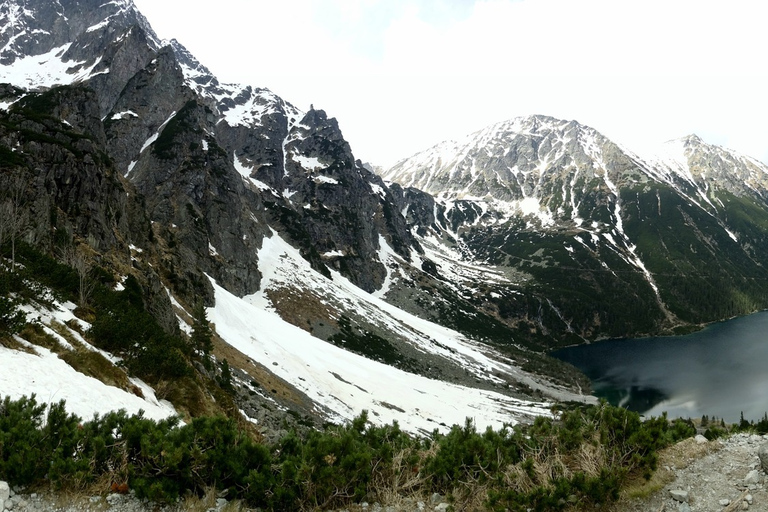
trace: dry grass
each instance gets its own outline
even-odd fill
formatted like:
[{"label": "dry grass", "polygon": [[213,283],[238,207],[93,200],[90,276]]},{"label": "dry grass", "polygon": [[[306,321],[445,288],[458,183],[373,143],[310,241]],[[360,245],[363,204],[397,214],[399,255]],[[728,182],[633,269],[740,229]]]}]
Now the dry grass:
[{"label": "dry grass", "polygon": [[[272,361],[257,362],[225,342],[215,334],[213,354],[218,361],[227,360],[230,367],[237,368],[243,371],[252,379],[258,383],[261,388],[270,393],[273,397],[291,405],[293,409],[310,412],[314,406],[306,396],[299,392],[291,385],[268,370],[268,365],[272,364]],[[279,361],[274,361],[279,364]]]},{"label": "dry grass", "polygon": [[659,451],[658,468],[647,481],[642,475],[632,475],[626,484],[618,501],[610,507],[609,512],[614,512],[626,509],[626,503],[633,500],[646,499],[663,489],[667,485],[675,480],[675,471],[686,468],[699,459],[722,448],[722,444],[717,441],[705,443],[697,443],[692,437]]},{"label": "dry grass", "polygon": [[8,349],[13,350],[24,352],[31,354],[35,354],[34,350],[18,341],[14,336],[4,336],[0,338],[0,345]]},{"label": "dry grass", "polygon": [[248,510],[240,501],[228,501],[227,504],[220,509],[217,509],[217,499],[219,499],[215,489],[210,489],[201,497],[193,496],[189,496],[185,498],[179,503],[178,510],[182,510],[188,512],[206,512],[212,509],[220,510],[222,512],[241,512]]},{"label": "dry grass", "polygon": [[372,472],[371,492],[376,496],[377,501],[392,505],[405,504],[405,501],[426,501],[423,494],[431,475],[425,475],[419,470],[427,460],[435,455],[438,448],[438,444],[432,444],[429,449],[417,451],[415,464],[412,458],[413,452],[409,450],[401,450],[394,454],[391,467],[384,471],[380,471],[375,468]]},{"label": "dry grass", "polygon": [[54,340],[55,347],[51,349],[58,354],[60,358],[77,371],[85,375],[95,378],[103,383],[123,390],[143,398],[142,390],[130,382],[128,374],[121,368],[115,365],[100,353],[86,347],[75,334],[75,330],[69,325],[53,321],[47,326],[64,339],[72,346],[73,350],[66,349],[59,343]]},{"label": "dry grass", "polygon": [[313,326],[321,323],[336,327],[336,320],[341,314],[339,310],[327,304],[327,300],[317,296],[309,290],[290,287],[275,288],[266,291],[267,296],[282,319],[291,324],[310,333],[314,330]]}]

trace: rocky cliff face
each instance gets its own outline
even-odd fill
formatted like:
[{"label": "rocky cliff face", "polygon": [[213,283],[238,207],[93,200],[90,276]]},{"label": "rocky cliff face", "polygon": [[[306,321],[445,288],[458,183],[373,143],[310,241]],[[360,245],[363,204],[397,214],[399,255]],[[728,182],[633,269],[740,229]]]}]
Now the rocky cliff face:
[{"label": "rocky cliff face", "polygon": [[[3,31],[0,40],[0,78],[26,88],[46,88],[74,83],[90,92],[87,106],[68,95],[45,114],[65,120],[92,139],[111,165],[136,188],[152,224],[156,247],[163,248],[163,274],[172,280],[180,295],[190,300],[201,294],[210,298],[205,272],[241,296],[259,290],[260,274],[256,252],[273,228],[285,234],[322,273],[337,270],[367,291],[372,291],[382,286],[386,273],[378,254],[382,239],[406,260],[420,248],[400,216],[383,181],[356,161],[336,122],[319,109],[304,113],[265,89],[222,84],[178,42],[162,43],[130,0],[106,3],[94,1],[7,2],[0,12]],[[25,65],[30,56],[47,55],[46,64],[31,74]],[[69,192],[75,202],[83,197],[77,189]]]},{"label": "rocky cliff face", "polygon": [[8,111],[0,112],[0,178],[3,190],[19,187],[23,190],[20,206],[26,218],[24,240],[57,257],[69,246],[86,246],[95,262],[120,274],[133,266],[143,286],[148,307],[166,329],[174,332],[178,327],[169,299],[155,270],[142,261],[132,261],[132,247],[153,247],[152,229],[141,198],[117,171],[104,150],[106,137],[99,116],[99,105],[93,90],[80,87],[62,87],[44,93],[30,94],[5,85],[0,92],[3,101],[15,101]]}]

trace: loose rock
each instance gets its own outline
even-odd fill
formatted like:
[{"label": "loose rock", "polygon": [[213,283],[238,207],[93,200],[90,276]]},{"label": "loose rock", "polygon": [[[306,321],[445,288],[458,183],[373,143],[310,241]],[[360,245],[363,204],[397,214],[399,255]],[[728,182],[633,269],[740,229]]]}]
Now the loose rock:
[{"label": "loose rock", "polygon": [[760,460],[761,465],[764,472],[768,473],[768,442],[760,446],[758,450],[758,456]]},{"label": "loose rock", "polygon": [[751,470],[744,479],[744,485],[752,485],[761,483],[762,478],[758,471],[759,470]]}]

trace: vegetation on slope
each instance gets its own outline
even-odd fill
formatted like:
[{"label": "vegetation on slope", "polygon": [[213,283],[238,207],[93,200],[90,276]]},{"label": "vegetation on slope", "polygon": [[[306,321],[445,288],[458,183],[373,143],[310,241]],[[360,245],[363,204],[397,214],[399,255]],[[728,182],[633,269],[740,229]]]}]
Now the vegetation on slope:
[{"label": "vegetation on slope", "polygon": [[64,402],[47,406],[27,397],[14,401],[7,398],[0,404],[0,479],[22,486],[43,484],[65,489],[82,488],[98,482],[106,489],[114,486],[135,490],[138,496],[169,503],[186,494],[202,495],[211,488],[229,492],[228,496],[268,510],[312,510],[343,506],[369,499],[385,501],[396,496],[426,496],[434,492],[449,495],[460,510],[559,510],[589,507],[616,499],[623,484],[631,475],[649,476],[656,466],[658,450],[695,432],[689,422],[678,420],[671,423],[664,417],[641,421],[637,414],[605,404],[561,411],[553,419],[541,417],[531,426],[511,426],[479,433],[470,420],[444,434],[435,432],[427,439],[409,437],[394,424],[377,427],[368,423],[365,412],[345,426],[329,425],[322,431],[312,430],[301,436],[293,431],[271,446],[254,441],[237,427],[236,421],[222,417],[199,417],[182,426],[176,418],[159,422],[117,411],[88,421],[66,413]]},{"label": "vegetation on slope", "polygon": [[[5,292],[0,303],[0,344],[13,344],[12,334],[18,334],[29,342],[49,348],[79,371],[110,384],[130,390],[130,386],[116,374],[137,376],[157,389],[180,411],[189,416],[218,413],[224,413],[240,418],[231,396],[216,378],[216,373],[208,359],[211,330],[206,330],[204,310],[193,321],[195,337],[191,339],[180,333],[167,333],[146,308],[141,287],[135,276],[129,275],[118,286],[113,274],[100,267],[89,267],[82,277],[75,268],[58,261],[25,244],[19,244],[16,257],[19,264],[13,272],[7,267],[0,268],[0,291]],[[70,301],[79,305],[75,313],[91,325],[90,330],[79,332],[90,344],[121,357],[122,369],[117,368],[94,352],[83,349],[76,340],[70,340],[76,351],[65,350],[33,320],[26,323],[16,307],[21,303],[35,303],[43,307],[55,299],[63,302]],[[66,339],[68,329],[81,329],[77,325],[61,326],[62,334]],[[208,371],[200,371],[196,363],[202,363]],[[89,288],[83,302],[83,286]]]}]

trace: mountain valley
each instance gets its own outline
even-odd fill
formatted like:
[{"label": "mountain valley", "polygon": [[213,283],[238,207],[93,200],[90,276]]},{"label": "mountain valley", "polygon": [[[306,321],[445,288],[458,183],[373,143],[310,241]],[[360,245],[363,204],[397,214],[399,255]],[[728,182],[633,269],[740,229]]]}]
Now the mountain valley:
[{"label": "mountain valley", "polygon": [[[666,143],[655,155],[639,155],[579,123],[540,116],[513,119],[412,156],[377,174],[354,155],[342,132],[343,122],[314,107],[305,113],[265,88],[222,83],[177,41],[161,41],[130,0],[10,1],[0,5],[0,166],[4,203],[16,209],[0,235],[6,257],[20,243],[20,259],[28,269],[43,256],[71,268],[81,264],[80,283],[67,289],[50,276],[39,278],[56,300],[17,296],[34,328],[108,358],[158,395],[156,402],[187,418],[218,411],[236,416],[267,437],[279,430],[353,420],[364,409],[375,424],[399,423],[407,432],[425,435],[472,418],[479,428],[531,421],[559,402],[594,402],[587,379],[574,368],[546,355],[551,349],[608,338],[686,332],[712,322],[767,308],[767,271],[760,258],[768,248],[768,166],[692,136]],[[29,392],[27,369],[15,362],[22,352],[43,353],[26,329],[5,334],[0,359],[9,365],[0,393],[16,398]],[[97,300],[145,310],[160,331],[147,328],[159,346],[95,336],[103,323],[123,321],[120,306],[105,306]],[[196,307],[202,306],[214,332],[211,365],[184,345],[201,323]],[[188,368],[179,379],[170,378],[169,368],[148,371],[148,362],[180,353]],[[228,395],[218,387],[225,363],[235,385]],[[78,403],[77,391],[55,397]],[[3,271],[12,275],[16,270],[9,258]]]}]

